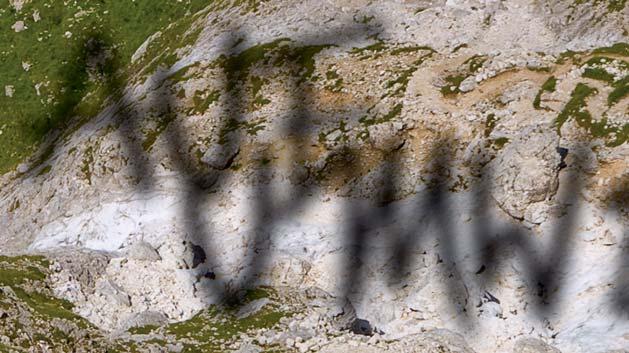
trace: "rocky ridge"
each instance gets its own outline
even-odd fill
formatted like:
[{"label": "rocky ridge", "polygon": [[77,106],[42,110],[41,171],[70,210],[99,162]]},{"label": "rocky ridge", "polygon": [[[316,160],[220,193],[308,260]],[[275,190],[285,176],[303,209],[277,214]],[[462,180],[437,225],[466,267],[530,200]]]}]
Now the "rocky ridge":
[{"label": "rocky ridge", "polygon": [[[51,293],[74,304],[73,311],[108,332],[125,335],[137,326],[161,336],[180,320],[195,320],[208,306],[223,304],[233,295],[262,285],[291,290],[325,293],[294,300],[302,313],[256,332],[244,332],[238,342],[218,348],[251,351],[272,347],[301,351],[416,351],[551,352],[557,349],[574,352],[603,352],[627,347],[626,313],[614,305],[625,288],[627,204],[627,10],[596,1],[579,6],[567,2],[501,1],[311,2],[273,1],[212,5],[193,16],[183,30],[174,25],[150,37],[132,57],[137,71],[113,92],[97,117],[49,139],[51,149],[2,177],[0,200],[4,212],[0,241],[4,253],[38,252],[55,259],[50,267]],[[348,300],[354,316],[340,326],[334,320]],[[90,249],[80,259],[66,246]],[[173,350],[195,347],[184,339]],[[318,314],[312,301],[325,300]]]}]

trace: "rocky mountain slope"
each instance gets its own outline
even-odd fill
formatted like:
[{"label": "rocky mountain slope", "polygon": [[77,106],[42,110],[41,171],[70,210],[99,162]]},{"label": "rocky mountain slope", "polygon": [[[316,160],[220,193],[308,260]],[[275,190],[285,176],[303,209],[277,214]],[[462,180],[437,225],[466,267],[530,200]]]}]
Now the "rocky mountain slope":
[{"label": "rocky mountain slope", "polygon": [[[68,108],[62,128],[48,132],[37,153],[0,177],[0,251],[10,257],[1,258],[0,351],[66,351],[98,345],[104,351],[152,351],[495,352],[624,352],[629,346],[629,204],[628,7],[625,1],[365,1],[215,1],[160,28],[126,56],[114,40],[98,30],[85,37],[79,70],[88,84],[83,97]],[[99,97],[92,116],[80,108],[95,95]]]}]

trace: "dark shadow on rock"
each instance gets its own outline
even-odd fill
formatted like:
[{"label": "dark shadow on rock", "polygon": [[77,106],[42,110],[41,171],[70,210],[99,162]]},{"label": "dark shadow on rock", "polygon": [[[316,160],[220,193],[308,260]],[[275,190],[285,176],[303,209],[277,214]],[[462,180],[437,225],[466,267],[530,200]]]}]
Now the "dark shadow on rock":
[{"label": "dark shadow on rock", "polygon": [[425,240],[432,235],[436,236],[438,245],[436,261],[442,274],[448,278],[445,282],[448,299],[460,315],[456,316],[461,325],[468,325],[472,323],[469,316],[469,298],[468,288],[462,276],[460,267],[457,263],[459,257],[456,240],[456,235],[452,220],[457,216],[457,210],[452,195],[453,180],[451,174],[454,141],[445,138],[441,138],[434,142],[429,152],[429,164],[426,168],[425,181],[426,185],[425,198],[415,197],[410,214],[412,218],[409,222],[410,227],[398,234],[390,235],[394,240],[393,252],[390,256],[394,261],[390,274],[390,282],[394,284],[404,283],[411,275],[410,265]]},{"label": "dark shadow on rock", "polygon": [[[543,319],[554,310],[557,301],[553,299],[561,286],[561,277],[569,257],[574,255],[571,251],[576,235],[577,215],[579,211],[579,197],[587,181],[587,177],[583,171],[582,164],[584,157],[577,148],[572,157],[573,162],[568,167],[562,159],[561,173],[566,173],[553,201],[557,208],[552,212],[562,212],[553,222],[551,231],[543,236],[551,238],[546,244],[547,248],[541,249],[533,240],[534,234],[512,225],[497,226],[488,221],[490,218],[487,211],[492,207],[491,195],[495,189],[493,185],[493,171],[489,168],[484,168],[481,176],[473,187],[474,215],[473,214],[474,241],[481,250],[481,260],[477,273],[481,286],[486,288],[496,283],[500,276],[501,266],[506,265],[501,262],[500,255],[510,254],[524,265],[524,274],[528,289],[529,298],[539,319]],[[559,152],[563,158],[568,150],[563,149]]]},{"label": "dark shadow on rock", "polygon": [[[613,300],[613,304],[618,313],[629,320],[629,229],[624,228],[620,245],[620,260],[618,264],[617,273],[612,294]],[[622,216],[629,214],[629,177],[624,177],[621,182],[621,187],[617,190],[612,191],[608,196],[609,204],[610,209]],[[629,220],[625,220],[625,227]]]}]

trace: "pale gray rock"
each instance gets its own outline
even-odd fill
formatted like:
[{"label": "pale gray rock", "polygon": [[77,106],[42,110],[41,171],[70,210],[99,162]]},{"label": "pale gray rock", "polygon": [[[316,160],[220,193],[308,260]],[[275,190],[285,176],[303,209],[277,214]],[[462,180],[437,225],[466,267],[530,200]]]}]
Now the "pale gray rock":
[{"label": "pale gray rock", "polygon": [[233,352],[235,353],[257,353],[265,351],[260,347],[252,343],[247,342],[243,344],[238,348],[238,349]]},{"label": "pale gray rock", "polygon": [[83,299],[90,294],[94,293],[97,281],[103,274],[110,259],[110,255],[100,252],[77,249],[77,248],[59,248],[48,254],[53,260],[51,266],[53,273],[51,277],[55,294],[70,301],[75,302]]},{"label": "pale gray rock", "polygon": [[141,261],[157,261],[161,260],[159,253],[154,249],[150,243],[143,241],[137,241],[127,248],[126,253],[127,258],[136,260]]},{"label": "pale gray rock", "polygon": [[513,352],[516,353],[561,353],[560,350],[550,345],[539,339],[530,337],[528,338],[522,338],[517,341],[514,345]]},{"label": "pale gray rock", "polygon": [[532,100],[532,96],[535,88],[530,81],[524,81],[507,88],[499,98],[499,101],[503,104],[507,104],[511,102],[523,99]]},{"label": "pale gray rock", "polygon": [[466,92],[472,91],[477,86],[477,82],[475,76],[469,76],[460,83],[459,88],[460,91],[465,93]]},{"label": "pale gray rock", "polygon": [[260,298],[262,299],[255,300],[247,304],[240,308],[236,314],[236,317],[240,319],[246,318],[253,315],[261,310],[271,302],[268,298]]},{"label": "pale gray rock", "polygon": [[352,353],[356,352],[373,353],[387,352],[408,353],[475,353],[461,336],[450,331],[444,330],[433,330],[425,333],[407,336],[391,342],[385,345],[377,344],[373,345],[357,340],[335,340],[321,349],[320,352],[325,353]]},{"label": "pale gray rock", "polygon": [[131,305],[131,301],[129,295],[119,286],[108,279],[100,279],[96,284],[96,293],[100,294],[112,300],[119,305],[130,307]]},{"label": "pale gray rock", "polygon": [[163,313],[152,311],[146,311],[134,314],[133,314],[128,318],[121,324],[122,329],[126,331],[127,330],[133,327],[143,327],[148,325],[159,326],[163,325],[168,323],[168,319]]},{"label": "pale gray rock", "polygon": [[13,97],[15,90],[13,85],[6,85],[5,88],[5,96],[10,98]]},{"label": "pale gray rock", "polygon": [[24,22],[25,21],[16,21],[12,26],[11,28],[16,32],[20,32],[28,28],[26,26]]},{"label": "pale gray rock", "polygon": [[533,223],[539,216],[532,217],[527,211],[532,204],[543,202],[553,197],[558,187],[558,174],[562,160],[561,156],[558,151],[559,143],[559,138],[552,126],[533,126],[525,129],[505,146],[498,156],[488,166],[488,170],[492,175],[492,195],[502,209],[516,219],[523,219]]},{"label": "pale gray rock", "polygon": [[400,133],[407,128],[402,122],[396,121],[398,122],[390,122],[368,126],[369,140],[373,147],[386,153],[389,152],[400,149],[405,143],[405,138]]},{"label": "pale gray rock", "polygon": [[205,163],[214,169],[223,170],[229,167],[238,154],[240,150],[238,144],[229,138],[228,141],[224,143],[216,143],[211,146],[204,154],[201,158],[201,161]]}]

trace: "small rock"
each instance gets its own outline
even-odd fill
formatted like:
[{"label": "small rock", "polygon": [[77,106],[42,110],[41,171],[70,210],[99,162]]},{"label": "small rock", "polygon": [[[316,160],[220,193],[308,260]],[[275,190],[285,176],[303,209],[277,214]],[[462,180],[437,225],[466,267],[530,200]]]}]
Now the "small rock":
[{"label": "small rock", "polygon": [[28,28],[25,24],[24,21],[16,21],[12,26],[11,28],[16,32],[20,32]]},{"label": "small rock", "polygon": [[374,331],[369,321],[362,319],[357,319],[359,318],[355,319],[350,328],[350,331],[354,333],[354,334],[370,336],[374,334]]},{"label": "small rock", "polygon": [[229,141],[223,144],[215,144],[202,156],[201,161],[207,164],[214,169],[223,170],[229,167],[240,151],[239,147],[234,141]]},{"label": "small rock", "polygon": [[140,241],[133,244],[127,249],[126,254],[127,258],[140,261],[157,261],[161,260],[159,253],[148,243],[144,241]]},{"label": "small rock", "polygon": [[523,338],[518,340],[514,345],[513,353],[561,353],[561,351],[551,346],[543,341],[539,339],[528,337],[530,338]]},{"label": "small rock", "polygon": [[121,325],[124,330],[134,327],[143,327],[149,325],[160,326],[166,324],[168,321],[167,317],[162,313],[153,311],[145,311],[135,314],[129,318]]},{"label": "small rock", "polygon": [[100,293],[105,296],[110,298],[120,305],[130,307],[131,303],[129,295],[120,287],[118,285],[107,279],[101,279],[96,285],[96,291]]},{"label": "small rock", "polygon": [[477,86],[477,82],[475,76],[470,76],[463,80],[459,86],[459,90],[462,92],[468,92],[472,90]]},{"label": "small rock", "polygon": [[5,96],[9,97],[13,97],[15,90],[13,85],[6,85],[5,88]]}]

